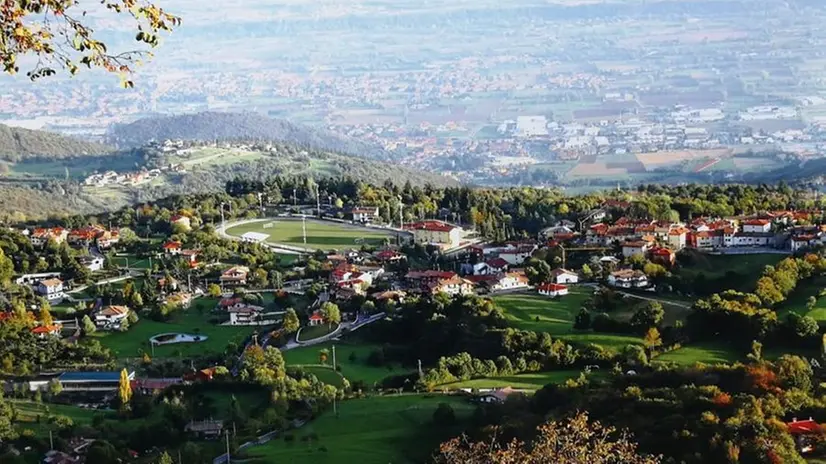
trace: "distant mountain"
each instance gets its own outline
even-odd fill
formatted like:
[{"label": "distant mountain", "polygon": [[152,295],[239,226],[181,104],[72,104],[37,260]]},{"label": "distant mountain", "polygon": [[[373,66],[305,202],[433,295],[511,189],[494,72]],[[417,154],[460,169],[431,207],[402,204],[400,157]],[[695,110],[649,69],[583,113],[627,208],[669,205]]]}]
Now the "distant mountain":
[{"label": "distant mountain", "polygon": [[380,147],[350,138],[307,126],[300,125],[254,113],[203,112],[195,114],[144,118],[128,124],[116,124],[109,128],[106,141],[121,148],[129,148],[141,146],[151,141],[160,141],[171,139],[207,141],[236,140],[276,141],[317,149],[338,152],[377,159],[389,159],[388,153]]},{"label": "distant mountain", "polygon": [[104,155],[114,152],[112,148],[98,143],[88,142],[44,131],[16,128],[0,124],[0,159],[8,161],[18,161],[30,158],[71,158],[75,157]]}]

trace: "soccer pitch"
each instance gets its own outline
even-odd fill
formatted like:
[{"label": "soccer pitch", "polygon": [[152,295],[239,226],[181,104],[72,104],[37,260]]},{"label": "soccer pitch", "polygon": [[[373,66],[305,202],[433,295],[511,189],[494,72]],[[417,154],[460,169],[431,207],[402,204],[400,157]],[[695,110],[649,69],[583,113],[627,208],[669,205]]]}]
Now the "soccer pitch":
[{"label": "soccer pitch", "polygon": [[247,237],[273,244],[281,244],[293,246],[324,250],[346,248],[357,248],[364,244],[376,246],[381,245],[387,237],[393,242],[394,238],[394,233],[347,224],[306,219],[306,231],[307,239],[305,244],[303,239],[302,220],[298,219],[267,219],[237,225],[227,229],[226,233],[231,236],[238,237]]}]

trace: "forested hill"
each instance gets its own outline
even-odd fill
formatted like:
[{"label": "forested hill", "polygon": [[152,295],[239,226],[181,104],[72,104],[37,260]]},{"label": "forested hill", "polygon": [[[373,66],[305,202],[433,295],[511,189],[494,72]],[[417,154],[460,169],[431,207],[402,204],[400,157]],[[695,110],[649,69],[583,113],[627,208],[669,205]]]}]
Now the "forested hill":
[{"label": "forested hill", "polygon": [[248,140],[284,142],[301,146],[350,154],[379,159],[388,159],[388,153],[380,147],[347,137],[334,134],[307,126],[300,125],[254,113],[238,113],[204,112],[195,114],[144,118],[128,124],[116,124],[110,127],[107,137],[108,142],[122,148],[142,146],[151,141],[162,141],[168,139],[207,141]]},{"label": "forested hill", "polygon": [[110,147],[96,143],[84,141],[48,132],[11,127],[0,124],[0,159],[8,161],[18,161],[30,158],[68,158],[95,155],[104,155],[115,151]]}]

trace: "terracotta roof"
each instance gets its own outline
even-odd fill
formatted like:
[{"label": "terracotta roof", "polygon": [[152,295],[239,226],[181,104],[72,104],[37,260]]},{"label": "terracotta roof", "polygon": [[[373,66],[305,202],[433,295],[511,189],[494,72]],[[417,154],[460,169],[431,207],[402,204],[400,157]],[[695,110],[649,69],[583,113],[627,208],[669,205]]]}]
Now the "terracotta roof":
[{"label": "terracotta roof", "polygon": [[53,287],[59,285],[63,283],[60,279],[56,278],[52,278],[41,281],[40,284],[46,287]]},{"label": "terracotta roof", "polygon": [[168,241],[163,244],[163,248],[166,249],[180,249],[182,246],[181,242],[173,241]]},{"label": "terracotta roof", "polygon": [[496,257],[498,258],[493,258],[486,261],[485,263],[489,266],[494,268],[501,269],[508,266],[509,264],[506,260],[500,257]]},{"label": "terracotta roof", "polygon": [[324,319],[324,318],[321,314],[317,313],[313,313],[309,318],[309,320],[318,320],[323,321]]},{"label": "terracotta roof", "polygon": [[430,220],[428,221],[422,221],[415,223],[409,224],[404,228],[412,230],[423,230],[441,232],[449,232],[459,227],[440,221]]},{"label": "terracotta roof", "polygon": [[113,305],[105,308],[101,310],[99,314],[107,316],[114,316],[128,314],[129,308],[125,306],[119,306]]},{"label": "terracotta roof", "polygon": [[551,291],[556,292],[567,289],[568,288],[566,285],[550,283],[544,283],[536,287],[539,289],[537,290],[547,291]]},{"label": "terracotta roof", "polygon": [[50,325],[40,325],[31,329],[32,334],[48,334],[60,331],[62,326],[58,324],[54,324]]},{"label": "terracotta roof", "polygon": [[820,433],[822,430],[822,426],[810,418],[809,420],[794,421],[786,424],[789,433],[794,434],[803,434]]},{"label": "terracotta roof", "polygon": [[754,219],[746,221],[745,220],[745,224],[748,225],[764,226],[770,224],[770,221],[765,219]]}]

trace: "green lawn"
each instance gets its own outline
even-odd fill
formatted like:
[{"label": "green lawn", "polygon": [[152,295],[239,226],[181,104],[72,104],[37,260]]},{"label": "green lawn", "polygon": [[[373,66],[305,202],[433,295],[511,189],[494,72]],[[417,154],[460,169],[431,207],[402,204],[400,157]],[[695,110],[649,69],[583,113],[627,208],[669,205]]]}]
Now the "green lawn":
[{"label": "green lawn", "polygon": [[69,417],[76,424],[91,424],[93,417],[97,414],[103,414],[102,411],[81,408],[73,406],[67,405],[36,403],[31,401],[9,400],[17,415],[14,424],[18,431],[26,429],[32,430],[39,436],[47,436],[50,428],[47,418],[51,415],[60,415]]},{"label": "green lawn", "polygon": [[733,255],[711,255],[698,252],[693,252],[694,263],[689,266],[682,266],[677,270],[680,274],[689,279],[693,279],[697,274],[702,273],[709,279],[716,279],[725,277],[728,272],[733,272],[737,274],[736,282],[730,282],[737,290],[749,291],[753,290],[754,283],[760,277],[766,265],[774,265],[788,256],[783,254],[755,254]]},{"label": "green lawn", "polygon": [[332,333],[339,325],[323,323],[315,326],[306,326],[301,329],[297,336],[298,341],[306,342]]},{"label": "green lawn", "polygon": [[621,348],[629,344],[636,344],[641,343],[641,339],[630,335],[616,334],[608,334],[574,331],[573,326],[575,316],[583,305],[590,297],[592,290],[586,287],[572,287],[568,295],[553,299],[536,294],[519,293],[493,297],[494,302],[502,308],[511,326],[518,329],[545,332],[569,341],[583,344],[594,343],[613,348]]},{"label": "green lawn", "polygon": [[150,258],[140,258],[133,254],[131,255],[117,256],[112,259],[113,263],[119,267],[124,268],[128,266],[131,269],[150,269]]},{"label": "green lawn", "polygon": [[316,376],[318,380],[324,383],[338,387],[343,387],[343,376],[339,373],[333,370],[331,366],[321,366],[323,365],[313,366],[302,366],[302,369]]},{"label": "green lawn", "polygon": [[254,331],[256,327],[226,326],[219,326],[209,323],[210,312],[217,300],[210,298],[201,298],[194,301],[190,309],[178,311],[169,322],[158,322],[145,318],[130,327],[127,332],[98,332],[94,335],[118,357],[136,357],[151,351],[148,339],[152,336],[163,333],[179,333],[199,334],[207,336],[207,340],[197,343],[187,343],[156,346],[154,350],[155,357],[191,356],[223,352],[229,342],[240,343],[248,335]]},{"label": "green lawn", "polygon": [[[361,381],[371,385],[389,376],[402,374],[408,371],[399,366],[379,367],[368,365],[366,361],[373,350],[380,348],[379,345],[336,343],[336,362],[341,367],[341,372],[350,382]],[[325,367],[312,367],[319,364],[319,350],[326,349],[332,353],[332,342],[318,345],[293,349],[284,352],[284,357],[287,365],[311,367],[314,374],[319,369],[329,369]],[[331,354],[327,363],[332,366]],[[319,377],[323,381],[327,381],[323,378]]]},{"label": "green lawn", "polygon": [[[785,319],[786,315],[793,311],[801,315],[807,315],[812,317],[822,324],[826,324],[826,298],[818,298],[818,294],[826,287],[826,277],[816,277],[800,282],[797,287],[789,296],[787,300],[783,302],[777,310],[778,316],[781,320]],[[817,297],[817,302],[811,311],[806,308],[808,298],[812,296]]]},{"label": "green lawn", "polygon": [[[259,458],[261,463],[286,462],[293,464],[340,464],[348,463],[371,464],[395,464],[418,463],[426,461],[439,443],[461,433],[461,427],[436,425],[432,421],[432,416],[439,403],[449,403],[462,423],[472,414],[473,406],[460,397],[405,395],[366,398],[346,401],[338,404],[338,417],[329,411],[299,429],[285,434],[294,436],[294,441],[288,442],[281,437],[262,446],[247,449],[247,456]],[[306,441],[311,434],[317,435],[317,441]]]},{"label": "green lawn", "polygon": [[515,389],[534,390],[538,390],[548,384],[556,384],[564,382],[569,379],[574,379],[578,378],[581,372],[580,370],[564,370],[562,371],[537,372],[517,374],[515,375],[477,379],[441,385],[436,389],[447,388],[451,389],[468,388],[485,389],[510,387]]},{"label": "green lawn", "polygon": [[[327,249],[359,247],[363,244],[381,245],[385,238],[393,236],[389,233],[378,230],[343,224],[313,220],[306,220],[307,244],[303,242],[302,220],[275,220],[265,219],[232,227],[227,230],[228,235],[240,236],[248,232],[256,232],[269,235],[268,242],[311,248]],[[271,228],[264,229],[264,224],[274,224]]]},{"label": "green lawn", "polygon": [[700,342],[689,345],[654,358],[654,362],[672,362],[684,365],[692,365],[699,362],[709,364],[734,362],[742,359],[746,356],[733,347],[725,343],[704,342]]}]

